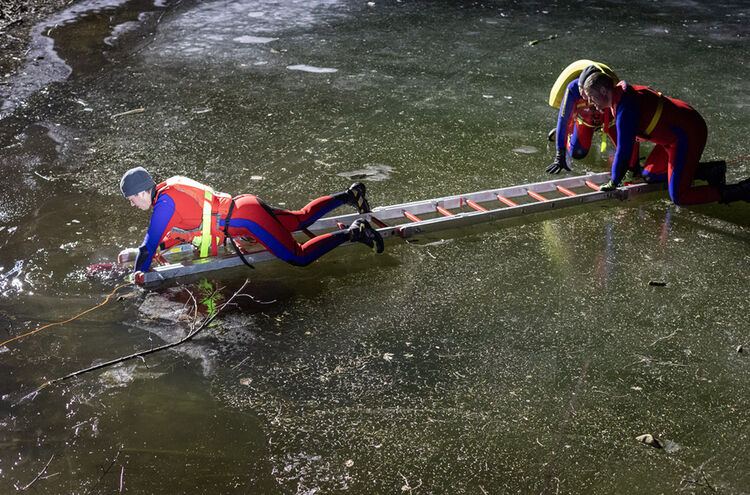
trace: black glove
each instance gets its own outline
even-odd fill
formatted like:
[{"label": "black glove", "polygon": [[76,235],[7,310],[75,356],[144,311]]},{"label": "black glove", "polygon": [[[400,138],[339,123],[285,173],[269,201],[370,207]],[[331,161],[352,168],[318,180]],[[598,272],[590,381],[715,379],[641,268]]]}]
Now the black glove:
[{"label": "black glove", "polygon": [[148,249],[144,246],[140,246],[134,265],[134,271],[141,271],[142,266],[146,261],[148,257]]},{"label": "black glove", "polygon": [[546,172],[552,174],[559,174],[563,170],[571,171],[570,165],[568,165],[566,153],[564,149],[558,149],[556,153],[555,160],[546,168]]}]

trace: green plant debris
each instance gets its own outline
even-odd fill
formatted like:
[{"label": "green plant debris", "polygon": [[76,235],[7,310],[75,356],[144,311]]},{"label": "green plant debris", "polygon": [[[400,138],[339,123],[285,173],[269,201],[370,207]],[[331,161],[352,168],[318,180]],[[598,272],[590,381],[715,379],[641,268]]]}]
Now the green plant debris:
[{"label": "green plant debris", "polygon": [[216,314],[219,304],[224,298],[224,297],[218,290],[214,288],[213,284],[206,279],[202,279],[198,284],[199,296],[199,303],[205,306],[209,318]]}]

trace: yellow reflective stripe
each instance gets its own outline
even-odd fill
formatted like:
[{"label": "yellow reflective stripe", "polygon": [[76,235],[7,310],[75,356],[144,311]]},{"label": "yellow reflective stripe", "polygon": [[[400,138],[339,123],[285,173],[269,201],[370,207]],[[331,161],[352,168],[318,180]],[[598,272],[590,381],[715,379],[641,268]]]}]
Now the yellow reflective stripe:
[{"label": "yellow reflective stripe", "polygon": [[600,151],[602,153],[606,151],[607,147],[607,137],[606,133],[602,130],[601,134],[601,138]]},{"label": "yellow reflective stripe", "polygon": [[645,131],[645,136],[649,136],[656,126],[661,116],[663,109],[663,101],[662,94],[658,92],[659,98],[658,104],[654,114],[648,126]]},{"label": "yellow reflective stripe", "polygon": [[584,121],[579,117],[576,120],[579,125],[584,125],[588,127],[596,129],[600,127],[601,127],[601,125],[593,124],[588,123]]},{"label": "yellow reflective stripe", "polygon": [[212,204],[213,194],[210,189],[206,189],[203,207],[203,216],[201,228],[200,257],[207,257],[209,253],[209,249],[211,244],[211,222]]}]

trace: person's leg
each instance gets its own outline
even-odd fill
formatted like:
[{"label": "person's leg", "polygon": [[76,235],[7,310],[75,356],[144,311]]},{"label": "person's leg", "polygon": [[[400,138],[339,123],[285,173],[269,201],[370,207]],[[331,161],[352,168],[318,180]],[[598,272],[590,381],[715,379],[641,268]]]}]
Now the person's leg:
[{"label": "person's leg", "polygon": [[306,228],[319,219],[333,210],[345,204],[348,204],[349,195],[348,190],[335,194],[318,198],[310,202],[306,206],[299,210],[292,211],[268,206],[261,202],[267,211],[271,214],[290,232],[298,231]]},{"label": "person's leg", "polygon": [[595,128],[579,121],[577,121],[571,134],[568,144],[568,150],[572,158],[579,160],[586,157],[590,149]]},{"label": "person's leg", "polygon": [[[251,236],[256,239],[279,259],[296,266],[305,266],[347,241],[358,242],[376,248],[379,253],[383,251],[382,237],[364,219],[358,218],[348,230],[342,230],[317,236],[303,244],[299,244],[288,229],[275,214],[273,210],[253,195],[245,195],[235,198],[235,208],[229,223],[229,235],[234,236]],[[314,216],[321,206],[312,206],[306,214]],[[295,215],[288,215],[286,221],[291,222]]]},{"label": "person's leg", "polygon": [[693,121],[691,126],[680,127],[674,126],[669,128],[676,137],[676,142],[666,148],[668,156],[669,193],[676,205],[685,205],[702,204],[717,201],[721,198],[718,188],[710,185],[704,186],[693,186],[697,165],[705,146],[707,135],[706,123],[701,119]]},{"label": "person's leg", "polygon": [[285,228],[291,232],[298,231],[306,228],[325,215],[335,209],[343,205],[350,205],[355,207],[360,214],[369,212],[370,208],[366,198],[366,189],[363,183],[354,183],[350,188],[344,191],[315,199],[299,210],[293,211],[287,210],[266,205],[261,201],[261,203],[267,211],[279,220]]},{"label": "person's leg", "polygon": [[[235,208],[229,223],[229,235],[234,236],[251,236],[256,239],[271,252],[280,259],[295,266],[305,266],[350,239],[349,231],[341,231],[320,235],[301,245],[296,240],[292,235],[289,228],[281,222],[281,218],[275,216],[275,212],[256,197],[251,195],[245,195],[235,198]],[[316,215],[327,206],[326,201],[321,201],[320,205],[315,205],[301,217]],[[291,222],[298,217],[291,215],[286,215],[286,222],[298,226],[300,222]]]},{"label": "person's leg", "polygon": [[668,175],[668,154],[663,146],[657,144],[653,149],[646,159],[642,171],[643,178],[650,182],[663,182],[667,181]]}]

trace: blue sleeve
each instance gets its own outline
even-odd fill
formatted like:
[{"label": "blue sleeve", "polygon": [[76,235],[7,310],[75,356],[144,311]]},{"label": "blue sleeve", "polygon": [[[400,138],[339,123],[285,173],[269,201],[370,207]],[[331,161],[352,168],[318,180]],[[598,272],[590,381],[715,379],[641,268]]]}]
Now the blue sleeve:
[{"label": "blue sleeve", "polygon": [[625,93],[622,98],[617,108],[616,115],[617,145],[611,172],[611,178],[614,184],[619,184],[624,177],[630,164],[634,149],[637,133],[637,127],[640,117],[640,108],[636,101]]},{"label": "blue sleeve", "polygon": [[565,149],[567,138],[567,133],[568,123],[572,115],[575,104],[581,97],[578,87],[578,78],[576,78],[568,85],[562,102],[560,107],[560,111],[558,117],[556,133],[556,149]]},{"label": "blue sleeve", "polygon": [[165,194],[161,194],[155,204],[152,213],[148,229],[143,242],[139,248],[139,252],[135,264],[134,271],[142,271],[144,272],[148,270],[159,245],[166,234],[168,226],[175,212],[175,204],[172,198]]}]

